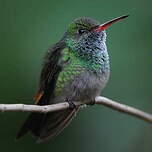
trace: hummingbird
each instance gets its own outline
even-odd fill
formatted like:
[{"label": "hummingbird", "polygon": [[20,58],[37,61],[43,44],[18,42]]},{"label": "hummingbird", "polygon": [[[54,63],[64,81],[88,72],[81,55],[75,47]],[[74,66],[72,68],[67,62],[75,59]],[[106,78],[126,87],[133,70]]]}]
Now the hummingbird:
[{"label": "hummingbird", "polygon": [[129,16],[128,15],[124,15],[101,24],[97,21],[88,17],[81,17],[76,19],[72,22],[68,26],[66,31],[58,42],[48,49],[45,56],[43,65],[40,77],[39,89],[35,97],[35,104],[43,106],[44,105],[49,105],[64,102],[69,102],[70,108],[65,110],[53,112],[45,114],[39,113],[31,113],[26,120],[19,131],[17,135],[16,139],[20,138],[28,132],[29,132],[36,138],[38,142],[44,141],[58,135],[71,121],[72,119],[79,110],[80,106],[75,106],[73,102],[91,103],[95,101],[95,97],[100,95],[101,92],[106,85],[108,81],[110,73],[109,57],[106,45],[106,34],[105,30],[111,25]]}]

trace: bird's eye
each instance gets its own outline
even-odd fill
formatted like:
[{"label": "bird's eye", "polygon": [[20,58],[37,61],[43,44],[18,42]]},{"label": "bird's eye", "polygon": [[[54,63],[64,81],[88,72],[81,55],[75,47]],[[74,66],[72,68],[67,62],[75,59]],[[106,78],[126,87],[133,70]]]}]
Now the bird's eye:
[{"label": "bird's eye", "polygon": [[78,29],[78,34],[82,34],[86,32],[86,30],[84,29]]}]

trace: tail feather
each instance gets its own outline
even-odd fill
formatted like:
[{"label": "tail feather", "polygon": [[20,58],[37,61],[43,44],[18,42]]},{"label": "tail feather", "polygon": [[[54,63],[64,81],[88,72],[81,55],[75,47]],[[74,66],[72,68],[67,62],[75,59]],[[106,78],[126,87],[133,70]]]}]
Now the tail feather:
[{"label": "tail feather", "polygon": [[53,136],[57,136],[71,121],[74,116],[78,110],[79,108],[75,109],[72,110],[70,109],[63,111],[61,111],[57,113],[53,113],[53,115],[48,115],[46,121],[46,122],[41,131],[38,139],[37,142],[39,142],[55,137]]},{"label": "tail feather", "polygon": [[17,135],[16,139],[18,139],[25,135],[29,130],[32,134],[33,135],[38,138],[38,142],[40,142],[49,138],[51,138],[58,135],[70,122],[75,114],[78,110],[80,108],[75,108],[77,109],[69,109],[62,111],[45,114],[31,113],[21,128],[18,134]]},{"label": "tail feather", "polygon": [[21,138],[23,136],[30,131],[34,130],[34,131],[33,135],[37,137],[39,134],[40,125],[42,121],[45,117],[45,114],[33,113],[31,113],[26,120],[20,129],[16,137],[17,140]]}]

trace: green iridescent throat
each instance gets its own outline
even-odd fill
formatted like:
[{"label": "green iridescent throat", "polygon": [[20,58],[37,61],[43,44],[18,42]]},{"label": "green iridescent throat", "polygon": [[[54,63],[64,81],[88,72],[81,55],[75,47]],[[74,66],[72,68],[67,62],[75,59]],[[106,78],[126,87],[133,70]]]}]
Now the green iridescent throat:
[{"label": "green iridescent throat", "polygon": [[98,44],[92,45],[84,45],[83,42],[80,44],[76,43],[73,39],[68,39],[67,44],[69,46],[70,50],[69,49],[69,54],[65,54],[66,59],[67,58],[69,57],[73,59],[75,64],[75,62],[77,62],[87,69],[98,73],[99,74],[104,73],[108,70],[110,69],[109,64],[109,57],[105,43],[106,42],[100,42],[100,48],[99,46],[95,46]]}]

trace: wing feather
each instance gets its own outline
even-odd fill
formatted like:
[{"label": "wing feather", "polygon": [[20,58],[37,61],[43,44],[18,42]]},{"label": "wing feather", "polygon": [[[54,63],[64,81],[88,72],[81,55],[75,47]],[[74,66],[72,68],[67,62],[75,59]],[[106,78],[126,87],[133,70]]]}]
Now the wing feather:
[{"label": "wing feather", "polygon": [[[35,97],[35,103],[39,105],[45,105],[50,104],[51,100],[54,96],[54,91],[56,83],[56,81],[60,72],[62,68],[62,66],[58,64],[59,60],[60,59],[62,50],[65,48],[65,44],[64,41],[59,41],[59,42],[49,49],[45,57],[44,63],[41,74],[40,79],[39,89],[38,92]],[[45,120],[46,115],[44,114],[35,113],[31,113],[26,120],[20,129],[17,135],[16,139],[18,139],[24,135],[29,131],[30,131],[36,134],[40,131],[44,118]]]},{"label": "wing feather", "polygon": [[57,43],[52,47],[50,48],[46,54],[45,58],[44,59],[44,63],[41,74],[40,79],[39,88],[38,92],[35,97],[36,104],[40,104],[41,106],[41,100],[43,96],[43,103],[45,97],[45,103],[42,104],[48,104],[50,99],[50,98],[54,96],[54,91],[56,83],[56,81],[60,72],[62,69],[62,65],[60,64],[58,64],[62,53],[62,51],[65,47],[65,42],[63,41],[61,41]]}]

